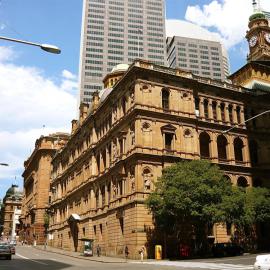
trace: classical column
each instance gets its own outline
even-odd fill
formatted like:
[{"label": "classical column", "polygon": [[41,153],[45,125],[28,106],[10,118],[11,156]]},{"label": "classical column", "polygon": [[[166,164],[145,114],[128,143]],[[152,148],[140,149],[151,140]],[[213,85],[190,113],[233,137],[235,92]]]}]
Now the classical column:
[{"label": "classical column", "polygon": [[230,123],[229,110],[229,106],[228,102],[225,102],[225,109],[224,107],[225,113],[225,121],[226,123]]},{"label": "classical column", "polygon": [[216,135],[213,133],[211,133],[210,136],[210,156],[213,162],[217,163],[218,161],[218,151],[217,144]]},{"label": "classical column", "polygon": [[236,104],[233,104],[233,112],[232,110],[233,118],[233,124],[237,124],[237,119],[236,106],[237,108]]},{"label": "classical column", "polygon": [[240,107],[240,117],[241,123],[239,124],[245,125],[243,124],[245,120],[244,111],[244,107],[242,104]]},{"label": "classical column", "polygon": [[230,164],[235,163],[234,145],[232,136],[227,136],[230,138],[227,138],[228,143],[227,146],[227,159],[229,160]]},{"label": "classical column", "polygon": [[212,103],[212,99],[208,99],[209,103],[208,101],[208,107],[209,117],[211,121],[214,120],[213,117],[213,112]]},{"label": "classical column", "polygon": [[200,118],[201,118],[205,119],[204,106],[204,98],[203,97],[199,97],[199,114]]}]

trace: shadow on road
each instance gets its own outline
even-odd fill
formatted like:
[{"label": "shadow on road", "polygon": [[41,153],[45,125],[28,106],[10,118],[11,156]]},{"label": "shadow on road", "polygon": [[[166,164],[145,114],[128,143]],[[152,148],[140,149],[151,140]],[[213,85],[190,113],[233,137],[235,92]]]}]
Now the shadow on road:
[{"label": "shadow on road", "polygon": [[37,270],[50,269],[55,270],[59,270],[68,268],[72,266],[72,265],[55,261],[54,260],[34,259],[21,259],[17,257],[13,257],[12,260],[5,260],[4,258],[0,258],[0,269],[3,270],[31,270],[29,269]]}]

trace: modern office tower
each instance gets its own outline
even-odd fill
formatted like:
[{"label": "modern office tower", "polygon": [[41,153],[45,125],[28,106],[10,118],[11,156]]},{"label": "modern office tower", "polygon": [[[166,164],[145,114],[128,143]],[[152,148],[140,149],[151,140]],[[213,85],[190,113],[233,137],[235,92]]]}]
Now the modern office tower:
[{"label": "modern office tower", "polygon": [[223,47],[220,42],[207,40],[197,39],[185,37],[175,36],[173,37],[168,37],[166,43],[167,41],[167,58],[169,65],[169,67],[174,68],[178,67],[179,68],[190,71],[196,75],[224,81],[230,72],[228,57],[226,50]]},{"label": "modern office tower", "polygon": [[92,98],[92,93],[102,89],[104,76],[111,71],[114,66],[121,63],[130,64],[137,58],[142,58],[163,65],[166,63],[165,41],[165,0],[84,0],[81,39],[80,72],[80,102],[90,102]]}]

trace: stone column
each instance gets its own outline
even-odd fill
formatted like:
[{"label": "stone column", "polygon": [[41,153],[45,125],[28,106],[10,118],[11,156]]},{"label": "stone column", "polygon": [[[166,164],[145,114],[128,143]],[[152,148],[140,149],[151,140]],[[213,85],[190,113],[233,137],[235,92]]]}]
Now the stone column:
[{"label": "stone column", "polygon": [[229,112],[229,106],[228,102],[225,102],[225,109],[224,107],[225,113],[225,121],[227,124],[230,123]]},{"label": "stone column", "polygon": [[214,119],[213,118],[213,112],[212,103],[212,99],[209,99],[208,108],[209,115],[209,119],[210,119],[212,123]]},{"label": "stone column", "polygon": [[213,162],[216,163],[218,162],[218,151],[217,147],[216,134],[212,133],[210,135],[210,156]]},{"label": "stone column", "polygon": [[199,115],[201,119],[205,119],[204,106],[204,99],[205,98],[199,97]]},{"label": "stone column", "polygon": [[233,104],[233,112],[232,110],[233,118],[233,124],[237,124],[237,119],[236,106],[237,108],[236,104]]},{"label": "stone column", "polygon": [[227,141],[228,141],[227,148],[227,157],[230,163],[231,164],[235,164],[235,158],[234,149],[234,145],[232,136],[228,136]]},{"label": "stone column", "polygon": [[94,209],[95,207],[95,196],[93,188],[93,186],[90,191],[90,209]]},{"label": "stone column", "polygon": [[240,107],[240,117],[241,123],[239,124],[246,125],[244,124],[243,124],[245,120],[244,111],[244,107],[242,104]]}]

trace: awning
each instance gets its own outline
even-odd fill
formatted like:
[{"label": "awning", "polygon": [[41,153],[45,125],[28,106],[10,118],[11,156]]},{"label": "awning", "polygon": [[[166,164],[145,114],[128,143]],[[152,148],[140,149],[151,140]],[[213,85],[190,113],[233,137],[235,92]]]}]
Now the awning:
[{"label": "awning", "polygon": [[71,216],[69,218],[69,220],[80,221],[81,219],[79,215],[75,213],[71,214]]}]

